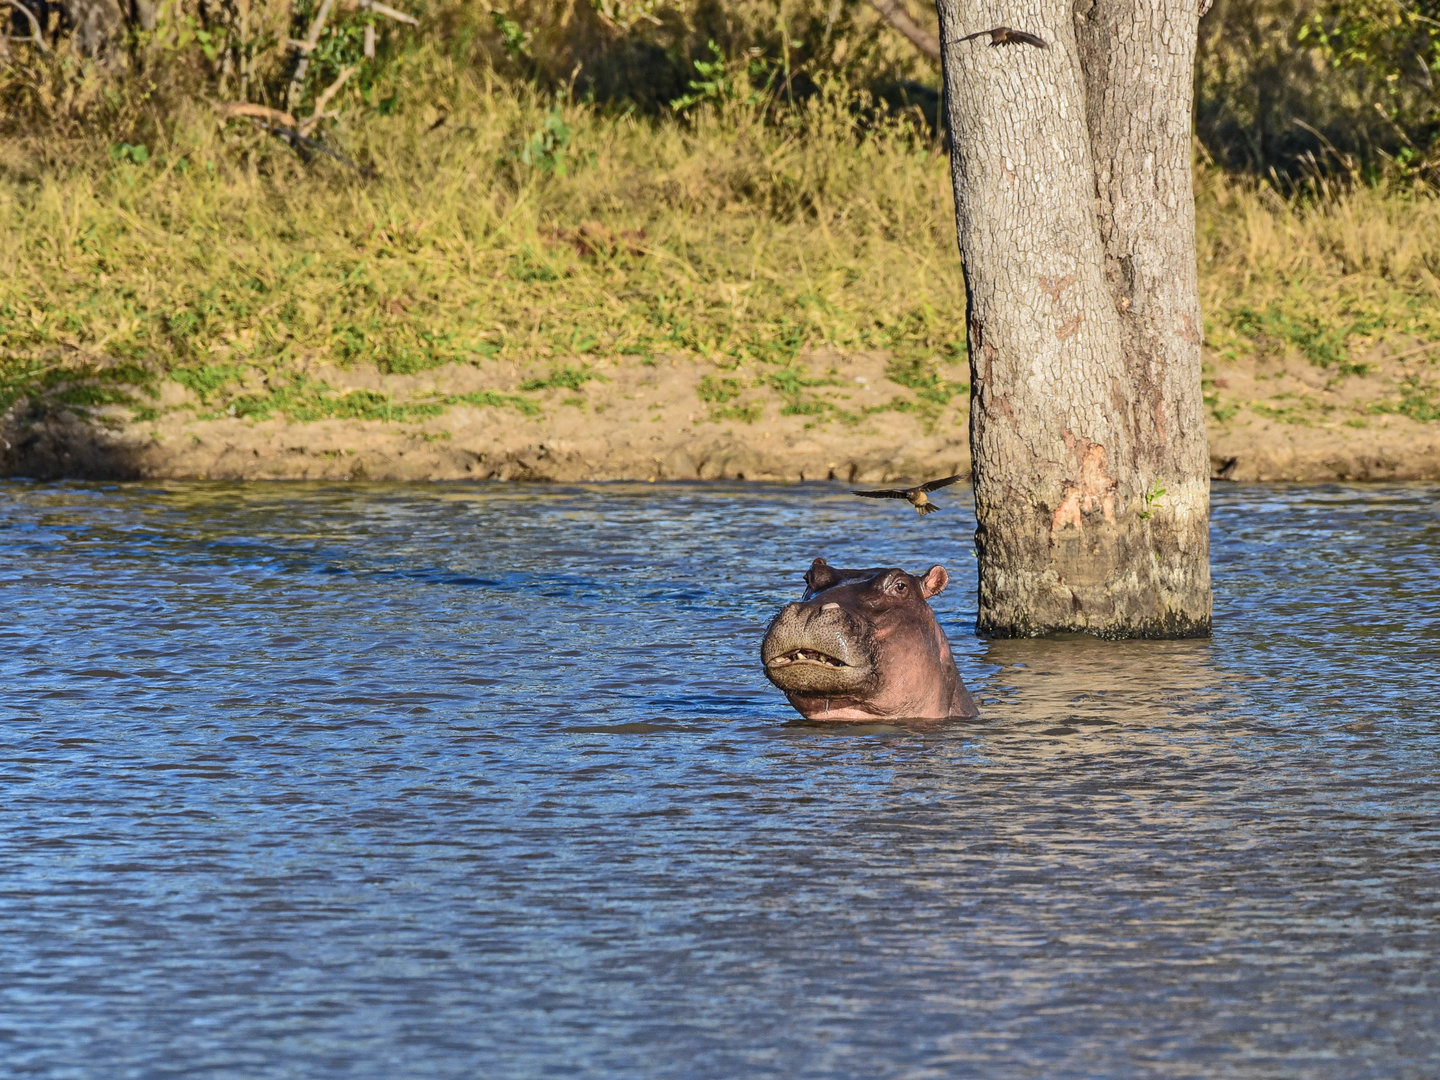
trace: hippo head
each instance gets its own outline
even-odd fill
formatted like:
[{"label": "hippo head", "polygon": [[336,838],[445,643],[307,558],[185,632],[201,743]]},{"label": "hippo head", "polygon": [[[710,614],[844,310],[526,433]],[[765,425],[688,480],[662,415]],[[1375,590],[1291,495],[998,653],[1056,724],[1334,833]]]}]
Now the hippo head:
[{"label": "hippo head", "polygon": [[762,660],[768,678],[785,693],[791,704],[806,718],[829,720],[871,720],[888,718],[939,718],[977,715],[975,704],[961,681],[947,641],[927,601],[948,585],[948,572],[938,564],[919,577],[895,568],[838,569],[817,558],[805,576],[807,588],[802,600],[786,605],[771,623],[761,647]]}]

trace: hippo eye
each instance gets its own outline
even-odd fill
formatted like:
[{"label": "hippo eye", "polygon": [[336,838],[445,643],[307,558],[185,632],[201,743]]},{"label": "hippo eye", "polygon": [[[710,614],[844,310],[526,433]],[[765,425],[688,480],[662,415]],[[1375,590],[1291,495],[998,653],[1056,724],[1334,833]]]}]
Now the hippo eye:
[{"label": "hippo eye", "polygon": [[897,581],[892,587],[893,591],[898,594],[904,594],[907,590],[907,584],[903,581]]}]

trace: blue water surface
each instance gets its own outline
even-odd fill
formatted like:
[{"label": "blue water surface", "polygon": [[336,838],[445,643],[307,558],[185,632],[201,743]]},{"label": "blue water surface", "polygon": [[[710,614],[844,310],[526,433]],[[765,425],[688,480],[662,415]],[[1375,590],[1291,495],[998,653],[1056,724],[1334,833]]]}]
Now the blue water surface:
[{"label": "blue water surface", "polygon": [[[950,488],[936,516],[854,499],[836,485],[504,485],[0,484],[0,1075],[61,1078],[190,1077],[1434,1077],[1440,1074],[1440,734],[1440,490],[1432,486],[1217,487],[1212,527],[1217,631],[1210,642],[977,641],[968,492]],[[949,566],[955,584],[934,603],[984,715],[931,730],[801,724],[759,672],[759,635],[816,554],[837,565]]]}]

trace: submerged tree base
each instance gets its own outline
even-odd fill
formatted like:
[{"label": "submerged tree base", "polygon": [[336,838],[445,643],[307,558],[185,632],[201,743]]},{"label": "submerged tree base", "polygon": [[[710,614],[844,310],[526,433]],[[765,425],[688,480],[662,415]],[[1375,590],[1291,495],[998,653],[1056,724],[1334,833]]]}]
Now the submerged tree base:
[{"label": "submerged tree base", "polygon": [[1068,625],[1041,626],[1008,624],[1004,625],[977,621],[976,632],[979,637],[998,640],[1065,636],[1070,635],[1108,640],[1164,639],[1185,639],[1208,638],[1212,632],[1210,619],[1192,620],[1178,616],[1155,623],[1142,623],[1127,627],[1106,630]]}]

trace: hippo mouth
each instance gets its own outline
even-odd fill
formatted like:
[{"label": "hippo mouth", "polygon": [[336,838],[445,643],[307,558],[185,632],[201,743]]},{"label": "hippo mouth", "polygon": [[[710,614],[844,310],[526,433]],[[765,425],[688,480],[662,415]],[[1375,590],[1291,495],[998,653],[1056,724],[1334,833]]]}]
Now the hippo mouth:
[{"label": "hippo mouth", "polygon": [[843,619],[830,614],[802,613],[795,604],[785,609],[775,620],[762,643],[761,658],[767,678],[787,693],[842,695],[858,692],[869,683],[873,675],[870,649],[864,639]]},{"label": "hippo mouth", "polygon": [[844,661],[818,650],[806,648],[797,648],[788,653],[771,658],[766,665],[772,669],[791,666],[799,664],[814,665],[831,668],[843,668],[851,666]]}]

